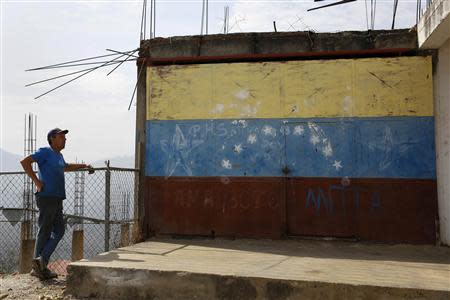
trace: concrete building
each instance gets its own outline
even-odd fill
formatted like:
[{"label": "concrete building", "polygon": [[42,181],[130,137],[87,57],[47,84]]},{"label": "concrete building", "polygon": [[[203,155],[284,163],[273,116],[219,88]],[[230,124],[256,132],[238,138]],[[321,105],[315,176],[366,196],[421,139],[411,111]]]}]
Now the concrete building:
[{"label": "concrete building", "polygon": [[434,0],[425,12],[417,26],[418,34],[418,41],[420,49],[437,49],[437,55],[435,59],[434,86],[434,101],[435,111],[436,145],[437,180],[438,186],[438,202],[440,226],[440,239],[443,244],[450,245],[450,1],[446,0]]},{"label": "concrete building", "polygon": [[[136,206],[143,237],[158,236],[145,242],[108,252],[91,259],[72,263],[69,267],[66,291],[78,297],[119,299],[449,299],[449,247],[331,242],[327,241],[238,239],[195,239],[188,236],[270,238],[277,239],[289,236],[329,237],[393,243],[435,244],[441,241],[448,244],[449,174],[448,142],[449,138],[449,41],[420,50],[415,30],[315,34],[306,32],[243,34],[179,37],[146,41],[141,44],[137,109],[136,162],[140,170],[140,202]],[[183,240],[168,238],[163,235],[184,236]]]},{"label": "concrete building", "polygon": [[141,81],[138,90],[137,117],[137,165],[144,171],[141,180],[141,195],[144,202],[138,205],[144,237],[166,234],[170,235],[275,238],[290,236],[330,237],[382,242],[433,244],[437,242],[437,200],[434,109],[433,98],[433,51],[418,49],[416,32],[407,30],[351,32],[327,34],[305,32],[285,33],[260,33],[160,38],[143,42],[139,60]]}]

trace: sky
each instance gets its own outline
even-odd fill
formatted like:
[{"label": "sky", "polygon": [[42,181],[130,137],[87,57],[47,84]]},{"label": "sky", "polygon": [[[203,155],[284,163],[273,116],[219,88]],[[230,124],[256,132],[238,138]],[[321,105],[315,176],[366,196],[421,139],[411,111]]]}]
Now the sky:
[{"label": "sky", "polygon": [[[22,155],[24,146],[24,118],[27,113],[37,114],[37,147],[46,146],[46,134],[51,128],[58,127],[69,130],[66,147],[63,153],[67,162],[79,161],[90,162],[121,156],[134,156],[135,134],[135,107],[128,108],[136,81],[136,65],[133,61],[124,64],[110,75],[105,76],[113,67],[97,70],[37,100],[33,98],[72,78],[68,77],[25,88],[25,84],[75,71],[69,68],[29,72],[25,72],[26,69],[110,53],[107,48],[122,51],[136,49],[139,45],[141,21],[142,1],[78,1],[0,0],[0,148],[9,152]],[[306,10],[319,5],[312,0],[292,1],[215,1],[209,0],[208,34],[223,33],[224,6],[230,6],[229,33],[273,31],[274,20],[278,31],[297,31],[312,30],[318,32],[334,32],[350,30],[367,31],[367,24],[371,23],[369,11],[366,19],[366,3],[369,9],[371,0],[361,0],[339,6],[308,12]],[[202,9],[202,1],[188,1],[156,0],[156,37],[163,37],[200,34]],[[416,24],[416,0],[399,0],[396,22],[396,28],[410,28]],[[390,29],[392,21],[393,0],[378,0],[375,17],[375,29]],[[338,0],[324,1],[318,4],[334,3]]]}]

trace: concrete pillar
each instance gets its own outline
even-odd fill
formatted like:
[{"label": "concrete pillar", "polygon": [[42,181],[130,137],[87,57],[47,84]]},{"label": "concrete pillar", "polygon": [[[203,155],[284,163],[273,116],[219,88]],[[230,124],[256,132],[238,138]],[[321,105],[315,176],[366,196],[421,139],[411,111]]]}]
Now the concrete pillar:
[{"label": "concrete pillar", "polygon": [[142,62],[138,67],[137,74],[138,78],[138,82],[136,100],[136,130],[135,153],[135,168],[139,170],[139,174],[136,174],[135,185],[135,189],[134,218],[135,222],[133,225],[133,243],[141,242],[148,236],[146,223],[147,224],[148,220],[145,220],[144,197],[145,199],[145,157],[146,135],[146,124],[147,102],[147,68],[146,64],[147,60],[145,58],[148,54],[144,53],[140,53],[140,57],[143,58]]},{"label": "concrete pillar", "polygon": [[21,223],[21,239],[20,250],[19,273],[27,273],[31,271],[31,262],[34,256],[35,239],[31,238],[32,236],[32,225],[30,221],[25,221]]},{"label": "concrete pillar", "polygon": [[72,254],[71,259],[72,261],[76,261],[80,260],[84,258],[84,230],[75,230],[73,231],[72,240]]},{"label": "concrete pillar", "polygon": [[436,72],[434,80],[435,85],[434,89],[435,93],[435,115],[436,137],[436,162],[437,172],[438,194],[438,209],[440,224],[440,238],[442,243],[446,245],[450,245],[450,38],[439,48],[438,55],[438,60]]},{"label": "concrete pillar", "polygon": [[440,235],[441,244],[450,245],[450,138],[450,1],[446,0],[434,0],[427,8],[417,25],[418,39],[418,44],[421,49],[436,49],[438,52],[438,59],[434,76],[435,122],[436,162],[438,193],[438,207]]},{"label": "concrete pillar", "polygon": [[121,225],[121,239],[120,246],[123,247],[128,246],[130,243],[130,227],[129,223],[124,223],[122,224]]}]

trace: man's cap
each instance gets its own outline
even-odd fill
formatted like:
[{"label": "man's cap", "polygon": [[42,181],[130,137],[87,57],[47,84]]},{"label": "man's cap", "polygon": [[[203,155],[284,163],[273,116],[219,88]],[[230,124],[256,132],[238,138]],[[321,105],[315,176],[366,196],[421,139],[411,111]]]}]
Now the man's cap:
[{"label": "man's cap", "polygon": [[55,128],[49,131],[47,136],[47,140],[50,141],[50,139],[53,135],[62,133],[65,134],[66,134],[70,131],[66,130],[63,130],[59,128]]}]

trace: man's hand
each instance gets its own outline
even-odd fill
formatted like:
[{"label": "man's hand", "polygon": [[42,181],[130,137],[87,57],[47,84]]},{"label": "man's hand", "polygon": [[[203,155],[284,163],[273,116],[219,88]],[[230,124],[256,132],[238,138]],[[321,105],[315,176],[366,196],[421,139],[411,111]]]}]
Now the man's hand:
[{"label": "man's hand", "polygon": [[41,192],[43,189],[44,184],[42,183],[44,182],[40,181],[34,172],[32,168],[32,164],[34,161],[31,155],[26,157],[22,160],[20,162],[23,168],[26,173],[32,180],[35,183],[37,192]]},{"label": "man's hand", "polygon": [[37,180],[34,182],[36,187],[37,192],[41,192],[43,190],[44,184],[41,182],[43,181]]},{"label": "man's hand", "polygon": [[86,167],[88,170],[88,174],[93,174],[95,172],[94,168],[90,165],[86,165]]}]

